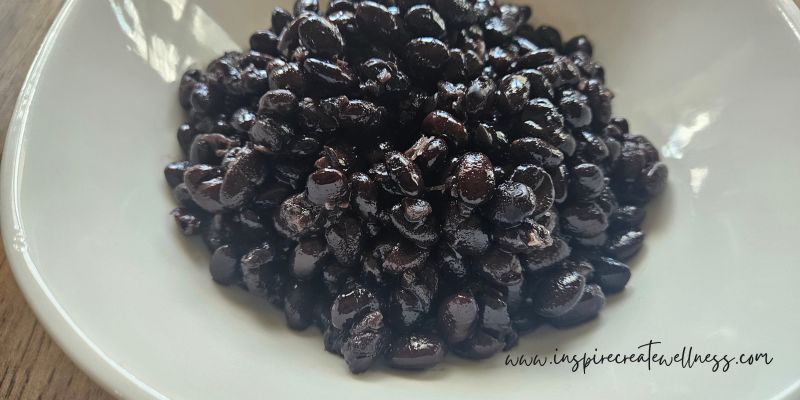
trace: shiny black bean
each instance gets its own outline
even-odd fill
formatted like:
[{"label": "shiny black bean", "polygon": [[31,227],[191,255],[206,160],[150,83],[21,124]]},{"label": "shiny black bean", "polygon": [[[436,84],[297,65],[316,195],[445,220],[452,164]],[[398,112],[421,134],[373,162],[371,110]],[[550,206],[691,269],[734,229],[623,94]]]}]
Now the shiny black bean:
[{"label": "shiny black bean", "polygon": [[406,58],[409,68],[411,74],[421,79],[431,78],[437,72],[444,67],[449,58],[449,52],[447,47],[444,43],[437,39],[427,37],[425,38],[416,38],[410,41],[405,47]]},{"label": "shiny black bean", "polygon": [[376,358],[382,354],[389,345],[391,335],[389,329],[383,324],[383,316],[380,311],[374,311],[366,316],[360,321],[353,326],[348,337],[342,344],[341,351],[349,368],[352,373],[361,373],[370,367]]},{"label": "shiny black bean", "polygon": [[420,196],[423,192],[425,185],[420,169],[416,164],[401,153],[397,152],[391,152],[386,154],[386,165],[389,176],[403,193],[404,195],[412,197]]},{"label": "shiny black bean", "polygon": [[432,368],[442,361],[446,353],[445,346],[441,339],[433,335],[416,333],[398,337],[392,344],[386,355],[387,362],[391,367],[400,369],[421,370]]},{"label": "shiny black bean", "polygon": [[173,188],[179,184],[183,183],[183,178],[185,171],[191,167],[191,163],[187,160],[179,161],[173,162],[167,165],[164,170],[164,174],[168,184]]},{"label": "shiny black bean", "polygon": [[187,208],[182,207],[174,209],[171,213],[176,223],[183,234],[188,236],[192,235],[199,234],[201,229],[204,225],[202,218]]},{"label": "shiny black bean", "polygon": [[284,304],[284,312],[288,327],[295,330],[304,330],[313,322],[314,316],[314,310],[317,298],[317,291],[312,283],[304,282],[298,282],[289,289],[286,296]]},{"label": "shiny black bean", "polygon": [[515,140],[511,144],[511,150],[515,157],[521,162],[530,162],[547,167],[554,167],[559,165],[564,159],[564,154],[559,150],[550,144],[539,138],[526,137]]},{"label": "shiny black bean", "polygon": [[574,236],[583,238],[595,236],[604,231],[608,226],[608,221],[607,217],[600,206],[595,203],[577,203],[565,208],[561,213],[561,228],[567,233]]},{"label": "shiny black bean", "polygon": [[355,288],[347,292],[338,295],[331,307],[331,325],[338,329],[349,329],[352,324],[365,315],[371,312],[379,310],[380,305],[378,299],[367,289],[357,285]]},{"label": "shiny black bean", "polygon": [[522,281],[522,268],[519,260],[516,255],[508,253],[498,248],[492,248],[476,259],[476,267],[478,267],[478,271],[488,282],[502,286],[509,286],[517,284]]},{"label": "shiny black bean", "polygon": [[496,99],[496,87],[494,81],[485,77],[477,77],[467,89],[464,97],[463,104],[466,111],[471,114],[478,114],[484,112],[493,107]]},{"label": "shiny black bean", "polygon": [[269,90],[263,95],[259,101],[259,107],[258,112],[262,115],[267,115],[279,117],[288,117],[295,113],[299,106],[298,97],[292,92],[285,89]]},{"label": "shiny black bean", "polygon": [[289,258],[289,269],[292,275],[301,280],[307,280],[320,274],[329,254],[326,241],[318,236],[301,239]]},{"label": "shiny black bean", "polygon": [[316,171],[309,176],[306,186],[309,200],[318,206],[331,209],[337,206],[343,202],[346,203],[349,198],[349,183],[345,174],[338,169],[328,168],[324,168]]},{"label": "shiny black bean", "polygon": [[370,102],[358,100],[350,100],[341,110],[339,116],[339,120],[342,126],[349,131],[361,134],[365,134],[374,133],[382,129],[386,121],[386,112],[385,108]]},{"label": "shiny black bean", "polygon": [[317,0],[296,0],[293,9],[294,15],[299,15],[305,11],[309,11],[310,12],[315,13],[319,12],[319,4]]},{"label": "shiny black bean", "polygon": [[522,223],[524,219],[532,216],[536,209],[536,198],[531,188],[524,184],[517,182],[506,182],[498,186],[491,200],[485,207],[484,214],[487,219],[496,225],[507,228],[513,227]]},{"label": "shiny black bean", "polygon": [[532,189],[536,199],[536,207],[534,212],[534,216],[541,215],[551,208],[553,204],[555,196],[554,184],[552,178],[543,168],[530,164],[521,164],[514,169],[510,178],[511,181],[522,183]]},{"label": "shiny black bean", "polygon": [[295,137],[295,133],[290,124],[273,117],[260,117],[249,131],[249,138],[255,145],[263,146],[272,153],[281,153],[287,151],[291,142]]},{"label": "shiny black bean", "polygon": [[588,98],[584,95],[577,91],[569,90],[563,92],[559,104],[559,108],[563,115],[566,122],[571,126],[577,128],[588,125],[592,120],[592,113],[588,103]]},{"label": "shiny black bean", "polygon": [[411,7],[405,14],[405,26],[409,33],[414,37],[429,37],[441,39],[445,35],[446,31],[445,22],[436,10],[428,5],[422,4]]},{"label": "shiny black bean", "polygon": [[277,47],[278,43],[278,36],[275,32],[268,30],[259,30],[252,34],[249,40],[249,42],[251,49],[260,53],[271,55],[277,55],[278,53]]},{"label": "shiny black bean", "polygon": [[281,66],[269,73],[269,88],[272,90],[283,89],[288,90],[299,96],[303,95],[306,86],[303,73],[296,63],[286,63],[285,65]]},{"label": "shiny black bean", "polygon": [[566,200],[568,193],[569,172],[566,166],[562,164],[557,167],[548,169],[548,173],[552,178],[555,196],[553,200],[557,203],[561,203]]},{"label": "shiny black bean", "polygon": [[283,235],[288,238],[295,239],[311,235],[322,230],[322,219],[320,209],[308,200],[304,193],[299,193],[284,200],[281,204],[275,215],[275,228]]},{"label": "shiny black bean", "polygon": [[404,31],[403,27],[399,23],[399,19],[384,5],[371,1],[364,1],[357,4],[355,14],[358,27],[361,32],[377,41],[392,45],[393,40],[402,39]]},{"label": "shiny black bean", "polygon": [[554,96],[554,91],[551,83],[546,76],[536,69],[524,69],[516,72],[516,74],[523,76],[528,80],[531,88],[530,95],[531,98],[541,98],[552,99]]},{"label": "shiny black bean", "polygon": [[646,213],[645,208],[631,205],[620,206],[615,212],[610,215],[609,222],[611,226],[618,229],[633,228],[639,228],[644,220]]},{"label": "shiny black bean", "polygon": [[562,269],[554,271],[546,276],[536,287],[533,294],[533,306],[536,313],[547,318],[552,318],[559,317],[566,314],[577,305],[583,295],[586,284],[585,277],[576,271]]},{"label": "shiny black bean", "polygon": [[504,342],[491,336],[481,331],[477,331],[467,339],[451,347],[455,354],[463,358],[477,360],[481,360],[489,358],[501,351],[505,346]]},{"label": "shiny black bean", "polygon": [[280,7],[275,7],[272,13],[271,18],[271,29],[275,34],[280,34],[287,25],[293,20],[294,16],[288,11]]},{"label": "shiny black bean", "polygon": [[218,133],[211,133],[209,134],[201,134],[195,136],[189,149],[188,158],[192,165],[205,164],[219,164],[223,155],[233,148],[238,146],[239,142]]},{"label": "shiny black bean", "polygon": [[349,217],[338,219],[337,222],[326,229],[325,235],[330,251],[339,262],[343,265],[349,267],[356,265],[359,261],[364,247],[364,236],[359,222],[355,218]]},{"label": "shiny black bean", "polygon": [[581,35],[574,37],[564,44],[564,52],[568,54],[580,51],[586,54],[590,57],[593,55],[593,48],[591,43],[586,36]]},{"label": "shiny black bean", "polygon": [[314,58],[307,58],[304,63],[304,69],[305,75],[309,80],[315,84],[313,89],[323,92],[328,95],[334,95],[347,94],[354,90],[358,84],[358,80],[349,70],[338,65]]},{"label": "shiny black bean", "polygon": [[423,249],[410,242],[403,240],[398,243],[387,255],[382,265],[384,271],[389,274],[394,275],[398,275],[406,271],[412,270],[420,267],[424,264],[430,253],[428,249]]},{"label": "shiny black bean", "polygon": [[531,92],[531,84],[524,75],[514,74],[505,76],[500,82],[498,88],[498,93],[497,106],[502,113],[509,114],[514,114],[520,112],[526,104]]},{"label": "shiny black bean", "polygon": [[498,247],[507,252],[512,253],[518,253],[529,252],[538,249],[543,249],[553,244],[553,241],[550,232],[546,227],[534,222],[525,221],[524,223],[509,229],[496,228],[494,234]]},{"label": "shiny black bean", "polygon": [[609,244],[606,250],[609,256],[621,261],[625,262],[632,258],[641,248],[644,242],[645,236],[643,231],[636,229],[632,229],[628,231],[621,231],[609,237]]},{"label": "shiny black bean", "polygon": [[391,219],[393,224],[400,234],[417,245],[426,248],[433,246],[439,239],[440,228],[438,223],[432,214],[432,207],[427,201],[418,199],[404,198],[401,202],[392,207],[391,212]]},{"label": "shiny black bean", "polygon": [[596,317],[605,304],[605,296],[599,285],[591,284],[586,286],[579,302],[567,313],[558,317],[550,319],[549,323],[558,328],[569,328],[586,322]]},{"label": "shiny black bean", "polygon": [[610,257],[605,257],[597,256],[590,259],[595,271],[592,282],[598,284],[606,294],[610,294],[618,292],[624,289],[631,276],[630,268],[622,262]]},{"label": "shiny black bean", "polygon": [[418,166],[423,176],[428,176],[440,170],[446,161],[448,153],[448,147],[445,141],[439,138],[422,136],[409,150],[405,151],[405,156],[415,162]]},{"label": "shiny black bean", "polygon": [[655,162],[650,165],[642,172],[641,181],[645,191],[652,197],[656,197],[663,192],[666,186],[667,182],[668,171],[666,165],[660,162]]},{"label": "shiny black bean", "polygon": [[559,238],[553,237],[553,244],[542,249],[535,249],[526,253],[520,259],[522,265],[532,272],[540,272],[545,271],[557,263],[568,257],[571,253],[571,249],[565,241]]},{"label": "shiny black bean", "polygon": [[240,258],[240,264],[243,277],[243,282],[249,292],[261,297],[267,298],[269,294],[267,290],[267,287],[261,272],[263,267],[275,260],[276,256],[276,251],[267,241],[253,248]]},{"label": "shiny black bean", "polygon": [[223,180],[224,172],[219,168],[204,164],[200,164],[189,168],[184,175],[184,182],[195,203],[204,210],[216,214],[226,211],[227,209],[220,201],[220,191]]},{"label": "shiny black bean", "polygon": [[571,168],[569,172],[569,193],[576,201],[591,201],[599,197],[606,188],[607,181],[601,169],[596,165],[587,163],[583,163]]},{"label": "shiny black bean", "polygon": [[490,200],[495,188],[495,182],[492,163],[483,153],[468,153],[462,156],[456,172],[456,189],[460,200],[466,204],[475,207],[484,204]]},{"label": "shiny black bean", "polygon": [[300,43],[308,49],[313,54],[317,54],[324,57],[336,56],[344,51],[344,41],[338,28],[322,16],[315,15],[311,15],[302,22],[298,27],[298,31]]},{"label": "shiny black bean", "polygon": [[592,79],[587,82],[584,92],[588,98],[588,102],[592,110],[592,123],[597,126],[604,127],[610,122],[611,114],[611,100],[610,93],[603,86],[601,82],[595,79]]},{"label": "shiny black bean", "polygon": [[233,246],[229,245],[222,245],[213,252],[210,264],[210,270],[213,280],[219,284],[224,285],[231,285],[237,283],[241,278],[241,272],[239,266],[239,257],[241,256]]},{"label": "shiny black bean", "polygon": [[467,339],[475,331],[478,321],[478,305],[476,299],[471,295],[467,293],[458,293],[450,296],[442,301],[438,310],[438,314],[437,325],[440,333],[448,343],[453,344],[461,342]]}]

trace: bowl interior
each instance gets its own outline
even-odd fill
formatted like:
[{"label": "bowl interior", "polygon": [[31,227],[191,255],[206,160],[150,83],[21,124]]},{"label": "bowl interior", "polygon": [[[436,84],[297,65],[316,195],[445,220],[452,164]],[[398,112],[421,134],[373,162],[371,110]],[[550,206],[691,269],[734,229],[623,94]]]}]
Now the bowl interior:
[{"label": "bowl interior", "polygon": [[[648,208],[646,248],[632,261],[633,276],[627,290],[611,297],[598,320],[568,331],[544,328],[522,338],[519,347],[480,364],[449,357],[443,365],[425,373],[401,373],[384,367],[353,377],[342,360],[323,350],[321,334],[313,327],[304,332],[289,331],[280,312],[239,289],[216,286],[207,270],[209,254],[197,239],[188,240],[179,233],[168,213],[175,205],[161,172],[166,163],[182,158],[174,133],[184,118],[177,101],[177,82],[189,65],[202,66],[224,51],[246,48],[250,32],[268,27],[273,6],[291,7],[288,1],[141,0],[76,1],[44,65],[26,117],[16,122],[23,135],[19,146],[8,149],[4,163],[3,232],[18,280],[40,278],[53,298],[41,297],[40,288],[22,285],[38,312],[43,301],[56,301],[85,337],[126,372],[117,379],[136,379],[169,399],[199,399],[310,396],[401,399],[420,394],[466,398],[521,394],[568,398],[770,397],[794,383],[800,370],[800,343],[795,338],[800,316],[794,309],[798,277],[798,162],[794,152],[795,124],[791,118],[800,105],[800,45],[796,25],[798,12],[788,0],[740,1],[732,8],[727,0],[650,2],[630,0],[533,0],[534,23],[556,26],[566,39],[585,32],[594,43],[596,57],[605,67],[608,87],[615,93],[614,115],[628,117],[633,130],[653,140],[671,171],[667,191]],[[638,363],[593,365],[573,373],[571,364],[536,367],[505,366],[506,355],[549,357],[641,353],[652,339],[652,351],[669,357],[691,346],[694,354],[738,355],[767,352],[774,362],[749,366],[733,363],[727,372],[712,372],[713,362],[686,368]],[[80,345],[69,352],[96,377],[106,367],[83,357]],[[122,394],[144,398],[159,395],[134,390]],[[100,377],[115,390],[115,379]],[[67,333],[52,331],[57,340]]]}]

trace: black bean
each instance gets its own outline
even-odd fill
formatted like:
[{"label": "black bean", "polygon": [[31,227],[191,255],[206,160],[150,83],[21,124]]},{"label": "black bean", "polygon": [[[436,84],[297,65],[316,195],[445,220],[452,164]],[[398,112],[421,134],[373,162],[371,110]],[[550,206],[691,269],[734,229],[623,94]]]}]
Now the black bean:
[{"label": "black bean", "polygon": [[299,15],[305,11],[316,13],[319,11],[319,5],[317,0],[296,0],[293,7],[294,15]]},{"label": "black bean", "polygon": [[595,203],[577,203],[565,208],[561,213],[561,228],[569,234],[578,237],[589,237],[598,235],[608,227],[608,221],[607,217],[600,206]]},{"label": "black bean", "polygon": [[394,247],[386,256],[382,266],[385,272],[392,275],[397,275],[409,270],[412,270],[421,267],[425,262],[429,254],[429,250],[423,249],[408,241],[400,241],[398,245]]},{"label": "black bean", "polygon": [[309,200],[318,206],[331,209],[337,206],[343,202],[346,203],[349,199],[349,183],[345,174],[338,169],[328,168],[324,168],[316,171],[309,176],[306,186]]},{"label": "black bean", "polygon": [[284,304],[284,312],[288,327],[295,330],[304,330],[313,322],[314,314],[314,310],[317,298],[317,291],[312,283],[304,282],[298,282],[289,289],[286,296]]},{"label": "black bean", "polygon": [[526,218],[532,216],[536,209],[536,198],[531,188],[524,184],[517,182],[507,182],[498,186],[491,201],[486,205],[484,214],[489,221],[499,226],[509,228],[520,224]]},{"label": "black bean", "polygon": [[401,153],[397,152],[391,152],[386,155],[386,165],[389,176],[405,196],[415,197],[422,194],[425,186],[421,172],[418,166]]},{"label": "black bean", "polygon": [[570,311],[563,315],[549,320],[550,324],[558,328],[569,328],[586,322],[596,317],[605,304],[605,296],[599,285],[590,284],[585,287],[583,294],[580,300]]},{"label": "black bean", "polygon": [[442,301],[438,311],[438,329],[448,343],[453,344],[461,342],[468,338],[476,330],[478,319],[478,307],[477,302],[473,296],[467,293],[458,293],[450,296]]},{"label": "black bean", "polygon": [[579,92],[571,90],[563,91],[559,106],[565,120],[570,126],[577,128],[588,125],[592,120],[592,113],[588,103],[588,98]]},{"label": "black bean", "polygon": [[544,317],[549,318],[553,318],[561,316],[573,309],[580,300],[583,294],[586,284],[585,277],[576,271],[568,270],[556,270],[545,277],[536,287],[532,298],[535,312]]},{"label": "black bean", "polygon": [[264,298],[268,297],[267,287],[261,272],[263,267],[275,260],[276,253],[274,248],[267,242],[253,248],[241,257],[240,264],[242,270],[243,282],[249,292]]},{"label": "black bean", "polygon": [[591,201],[599,197],[603,192],[606,187],[607,181],[601,169],[596,165],[587,163],[583,163],[571,168],[569,174],[569,193],[578,201]]},{"label": "black bean", "polygon": [[592,124],[603,127],[609,124],[611,115],[611,103],[610,93],[603,86],[601,82],[595,79],[592,79],[587,82],[584,92],[587,95],[589,104],[592,110]]},{"label": "black bean", "polygon": [[466,340],[455,345],[451,348],[455,354],[463,358],[478,360],[487,359],[501,351],[505,346],[504,342],[491,336],[481,331],[477,331]]},{"label": "black bean", "polygon": [[668,173],[666,165],[660,162],[655,162],[644,169],[641,179],[644,188],[651,197],[655,197],[662,193],[666,186]]},{"label": "black bean", "polygon": [[364,246],[364,237],[359,223],[355,218],[349,217],[340,218],[337,222],[326,229],[325,236],[328,243],[328,247],[338,262],[345,266],[351,267],[358,263]]},{"label": "black bean", "polygon": [[271,18],[271,29],[275,34],[280,34],[287,25],[293,20],[294,16],[288,11],[280,7],[275,7],[272,13]]},{"label": "black bean", "polygon": [[635,229],[632,229],[628,231],[622,231],[614,235],[609,238],[609,245],[606,251],[608,255],[623,262],[627,261],[635,255],[641,248],[645,239],[645,235],[643,231]]},{"label": "black bean", "polygon": [[516,140],[511,143],[511,150],[515,157],[522,162],[532,162],[547,167],[554,167],[559,165],[564,159],[564,154],[559,150],[550,144],[539,138],[524,137]]},{"label": "black bean", "polygon": [[405,26],[409,33],[414,37],[429,37],[441,39],[445,35],[446,31],[445,23],[439,13],[430,6],[424,4],[411,7],[405,14]]},{"label": "black bean", "polygon": [[201,164],[194,166],[187,170],[184,176],[184,181],[188,190],[196,204],[206,211],[217,214],[228,210],[220,201],[220,191],[223,180],[224,172],[219,168],[208,165]]},{"label": "black bean", "polygon": [[457,169],[456,178],[457,191],[459,199],[466,204],[475,207],[484,204],[490,200],[495,188],[495,182],[492,163],[483,153],[468,153],[463,155]]},{"label": "black bean", "polygon": [[432,335],[416,333],[402,336],[395,340],[386,354],[387,363],[393,368],[417,370],[422,370],[431,368],[440,363],[443,359],[445,355],[445,347],[442,341],[437,337]]},{"label": "black bean", "polygon": [[275,215],[275,226],[279,233],[283,234],[286,238],[298,239],[312,234],[318,232],[322,229],[322,221],[320,209],[308,200],[303,193],[299,193],[284,200],[281,204]]},{"label": "black bean", "polygon": [[528,80],[524,75],[515,74],[506,76],[499,82],[497,105],[500,111],[506,114],[514,114],[520,112],[526,104],[531,92],[531,85]]},{"label": "black bean", "polygon": [[380,130],[386,122],[386,110],[382,107],[370,102],[358,100],[350,100],[341,110],[339,117],[339,121],[344,128],[360,134],[367,134],[376,132]]},{"label": "black bean", "polygon": [[285,89],[269,90],[260,98],[258,113],[264,115],[269,115],[279,117],[288,117],[295,113],[299,106],[298,99],[294,93]]},{"label": "black bean", "polygon": [[437,39],[427,37],[425,38],[416,38],[412,40],[405,46],[406,58],[412,75],[422,79],[430,77],[444,67],[449,58],[449,52],[447,47],[444,43]]},{"label": "black bean", "polygon": [[268,30],[259,30],[251,35],[249,42],[251,49],[260,53],[272,55],[277,55],[278,36],[275,32]]},{"label": "black bean", "polygon": [[190,168],[192,164],[187,160],[179,161],[173,162],[167,165],[164,170],[164,174],[168,184],[173,188],[179,184],[183,183],[183,176],[186,170]]},{"label": "black bean", "polygon": [[300,43],[308,49],[313,54],[318,54],[324,57],[336,56],[344,51],[344,41],[337,27],[323,17],[316,15],[312,15],[305,19],[298,27],[298,31]]},{"label": "black bean", "polygon": [[222,245],[213,252],[210,264],[210,270],[213,280],[219,284],[224,285],[231,285],[237,283],[241,278],[240,274],[239,261],[240,255],[232,245]]},{"label": "black bean", "polygon": [[492,248],[476,259],[476,264],[478,271],[485,279],[491,283],[503,286],[509,286],[514,285],[522,281],[522,268],[519,260],[517,256],[506,252],[498,248]]},{"label": "black bean", "polygon": [[516,182],[523,183],[533,190],[536,200],[536,207],[534,212],[534,216],[538,216],[550,209],[553,204],[555,196],[554,184],[550,175],[543,168],[530,164],[523,164],[516,167],[512,173],[510,180]]},{"label": "black bean", "polygon": [[174,209],[171,213],[176,223],[181,230],[182,233],[188,236],[198,234],[204,225],[200,217],[187,208],[182,207]]},{"label": "black bean", "polygon": [[364,1],[357,4],[355,14],[359,30],[364,34],[367,35],[377,41],[392,45],[393,40],[399,39],[403,36],[401,32],[402,26],[398,25],[398,20],[386,6],[372,1]]},{"label": "black bean", "polygon": [[645,208],[631,205],[626,205],[618,208],[609,218],[609,223],[615,228],[623,229],[626,228],[639,228],[646,215],[646,211]]},{"label": "black bean", "polygon": [[269,87],[271,90],[284,89],[291,91],[298,96],[302,96],[305,90],[306,85],[304,79],[303,73],[296,63],[286,63],[285,65],[281,66],[269,73]]},{"label": "black bean", "polygon": [[535,31],[533,39],[536,44],[542,47],[555,49],[557,52],[562,53],[563,47],[562,38],[557,29],[547,25],[540,25]]},{"label": "black bean", "polygon": [[352,324],[365,315],[371,312],[378,310],[380,306],[377,299],[368,289],[358,286],[353,289],[345,293],[340,294],[334,301],[331,307],[331,325],[338,329],[349,329]]},{"label": "black bean", "polygon": [[366,316],[351,329],[349,337],[344,341],[341,348],[341,352],[345,359],[351,372],[356,373],[362,372],[369,368],[377,357],[383,353],[389,345],[390,337],[389,329],[383,325],[383,316],[380,311],[374,311]]},{"label": "black bean", "polygon": [[432,209],[429,203],[424,200],[408,198],[404,198],[401,202],[392,207],[391,212],[391,220],[398,232],[406,238],[421,247],[427,248],[432,246],[438,241],[439,237],[440,228],[438,223],[432,214]]},{"label": "black bean", "polygon": [[493,106],[496,99],[496,87],[494,81],[485,77],[477,77],[467,89],[464,97],[463,104],[466,111],[471,114],[478,114],[484,112]]},{"label": "black bean", "polygon": [[358,86],[358,79],[348,70],[341,66],[314,58],[307,58],[304,63],[304,69],[305,75],[311,82],[315,83],[314,89],[318,91],[322,91],[328,95],[335,95],[351,93]]},{"label": "black bean", "polygon": [[598,284],[606,294],[610,294],[618,292],[624,289],[630,278],[631,274],[630,268],[625,264],[613,258],[596,256],[591,258],[591,262],[595,270],[594,276],[592,282]]},{"label": "black bean", "polygon": [[272,153],[281,153],[287,151],[291,142],[295,137],[295,133],[290,124],[273,117],[260,117],[249,131],[249,138],[255,145],[263,146]]},{"label": "black bean", "polygon": [[196,135],[193,140],[189,150],[188,158],[192,165],[204,164],[219,164],[223,155],[233,148],[238,146],[239,142],[218,133],[204,134]]},{"label": "black bean", "polygon": [[591,43],[585,36],[581,35],[573,38],[566,42],[564,46],[564,52],[568,54],[580,51],[586,54],[590,57],[593,55],[593,48]]},{"label": "black bean", "polygon": [[306,280],[314,277],[320,274],[329,254],[327,244],[324,239],[317,237],[309,237],[301,240],[293,251],[289,260],[289,269],[292,275],[299,279]]},{"label": "black bean", "polygon": [[571,249],[565,241],[559,238],[555,237],[552,244],[542,249],[533,249],[520,258],[521,264],[532,272],[542,272],[568,257],[571,253]]},{"label": "black bean", "polygon": [[549,231],[546,227],[534,222],[525,221],[524,223],[515,227],[507,229],[495,228],[495,239],[499,247],[505,251],[511,253],[518,253],[529,252],[538,249],[543,249],[553,244],[553,240]]}]

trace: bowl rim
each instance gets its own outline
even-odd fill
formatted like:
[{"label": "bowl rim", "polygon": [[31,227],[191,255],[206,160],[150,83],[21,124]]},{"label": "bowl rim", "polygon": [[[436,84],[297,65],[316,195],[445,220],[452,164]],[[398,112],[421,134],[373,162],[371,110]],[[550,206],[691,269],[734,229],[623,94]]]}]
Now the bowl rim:
[{"label": "bowl rim", "polygon": [[44,68],[60,33],[74,10],[85,2],[77,0],[66,0],[49,29],[37,53],[20,90],[7,132],[0,171],[0,229],[7,258],[13,275],[24,296],[39,322],[64,353],[83,371],[108,392],[118,398],[152,399],[167,400],[166,396],[141,381],[110,358],[77,326],[46,285],[27,249],[24,227],[20,211],[20,193],[19,189],[21,166],[24,157],[26,142],[24,138],[30,106],[38,86]]}]

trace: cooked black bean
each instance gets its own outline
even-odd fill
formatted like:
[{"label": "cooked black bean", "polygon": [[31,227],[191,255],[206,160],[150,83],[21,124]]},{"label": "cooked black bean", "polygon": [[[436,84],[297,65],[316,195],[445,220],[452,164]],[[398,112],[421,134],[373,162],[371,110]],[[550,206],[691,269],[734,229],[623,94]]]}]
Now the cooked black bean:
[{"label": "cooked black bean", "polygon": [[382,266],[384,271],[392,275],[397,275],[409,270],[417,269],[424,264],[430,252],[429,250],[420,248],[411,242],[405,241],[400,241],[386,256]]},{"label": "cooked black bean", "polygon": [[628,231],[622,231],[614,235],[609,238],[609,244],[606,250],[609,255],[623,262],[627,261],[635,255],[641,248],[645,239],[645,235],[643,231],[636,229],[632,229]]},{"label": "cooked black bean", "polygon": [[295,113],[299,106],[298,97],[292,92],[285,89],[278,89],[268,91],[262,96],[259,102],[259,106],[258,113],[264,115],[270,115],[280,117],[288,117]]},{"label": "cooked black bean", "polygon": [[498,248],[493,248],[488,251],[476,259],[476,265],[480,274],[489,282],[502,286],[510,286],[521,282],[522,278],[522,268],[519,260],[517,256],[506,252]]},{"label": "cooked black bean", "polygon": [[536,198],[531,188],[524,184],[517,182],[507,182],[498,186],[490,202],[486,205],[484,214],[489,221],[501,227],[512,227],[520,224],[526,218],[532,216],[536,209]]},{"label": "cooked black bean", "polygon": [[446,298],[442,302],[438,310],[438,328],[440,333],[448,343],[453,344],[461,342],[468,338],[475,330],[478,320],[478,306],[477,302],[473,296],[467,293],[457,293]]},{"label": "cooked black bean", "polygon": [[430,77],[443,67],[444,67],[449,58],[448,48],[444,43],[437,39],[426,37],[424,38],[417,38],[410,41],[405,47],[406,56],[412,76],[416,76],[422,79]]},{"label": "cooked black bean", "polygon": [[564,44],[564,52],[568,54],[580,51],[586,54],[590,57],[593,55],[593,48],[591,43],[586,36],[581,35],[573,38]]},{"label": "cooked black bean", "polygon": [[583,294],[586,283],[585,277],[576,271],[570,270],[557,270],[552,272],[539,282],[533,296],[533,302],[534,310],[540,315],[547,318],[553,318],[561,316],[572,310],[580,300]]},{"label": "cooked black bean", "polygon": [[604,305],[606,295],[623,289],[631,273],[624,263],[642,248],[644,206],[665,190],[669,174],[656,146],[645,137],[630,133],[627,119],[611,117],[613,93],[605,87],[605,72],[586,37],[580,35],[564,43],[559,31],[547,25],[529,26],[532,8],[486,0],[332,0],[323,14],[317,0],[296,0],[291,12],[278,7],[272,12],[272,28],[252,33],[248,52],[229,52],[211,61],[205,70],[189,69],[180,79],[177,98],[189,121],[178,129],[177,138],[186,160],[169,164],[163,172],[180,207],[170,213],[184,235],[200,234],[212,255],[211,276],[221,284],[236,285],[282,309],[291,329],[304,329],[316,321],[327,351],[343,356],[353,374],[363,372],[381,355],[392,368],[427,369],[439,363],[448,350],[460,357],[479,360],[516,346],[520,336],[547,322],[561,329],[593,319]]},{"label": "cooked black bean", "polygon": [[549,323],[559,328],[566,328],[575,326],[588,321],[596,317],[605,304],[605,296],[600,286],[592,284],[586,286],[580,300],[570,311],[563,315],[550,319]]},{"label": "cooked black bean", "polygon": [[349,337],[342,343],[341,352],[345,359],[351,372],[356,373],[361,373],[370,367],[376,358],[384,352],[389,345],[390,337],[389,329],[383,323],[383,316],[380,311],[373,311],[352,327]]},{"label": "cooked black bean", "polygon": [[441,39],[445,35],[446,31],[445,22],[436,10],[430,6],[425,4],[412,6],[405,14],[405,26],[409,33],[414,37],[429,37]]},{"label": "cooked black bean", "polygon": [[587,163],[583,163],[571,168],[569,172],[569,193],[576,201],[590,201],[595,199],[600,196],[606,187],[607,181],[601,169],[596,165]]},{"label": "cooked black bean", "polygon": [[222,245],[213,252],[210,264],[210,270],[213,280],[222,285],[229,285],[234,284],[241,279],[239,265],[239,257],[241,256],[233,246],[229,245]]},{"label": "cooked black bean", "polygon": [[622,262],[610,257],[592,256],[591,261],[595,271],[592,281],[600,286],[605,294],[610,294],[615,293],[624,289],[631,276],[630,268]]},{"label": "cooked black bean", "polygon": [[598,235],[608,227],[608,219],[600,206],[595,203],[576,203],[564,209],[561,213],[561,228],[569,234],[578,237],[589,237]]},{"label": "cooked black bean", "polygon": [[200,233],[200,230],[203,225],[201,218],[188,209],[183,207],[174,209],[171,213],[176,223],[184,234],[188,236]]},{"label": "cooked black bean", "polygon": [[394,368],[402,369],[421,370],[428,369],[440,363],[443,359],[445,355],[445,345],[438,337],[426,334],[412,334],[401,336],[392,343],[390,349],[386,354],[387,363]]},{"label": "cooked black bean", "polygon": [[291,329],[300,330],[304,330],[313,322],[315,305],[318,291],[311,282],[297,282],[287,292],[284,304],[284,312],[287,324]]},{"label": "cooked black bean", "polygon": [[536,163],[545,167],[556,167],[564,160],[564,154],[559,150],[550,144],[539,138],[525,137],[516,140],[511,143],[511,150],[515,157],[522,162],[531,162]]},{"label": "cooked black bean", "polygon": [[643,221],[646,215],[646,211],[645,208],[631,205],[626,205],[618,208],[616,211],[612,213],[609,219],[609,222],[613,227],[622,229],[627,228],[639,228]]}]

